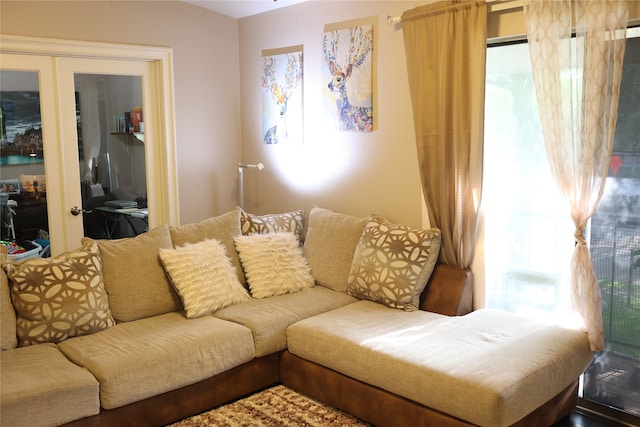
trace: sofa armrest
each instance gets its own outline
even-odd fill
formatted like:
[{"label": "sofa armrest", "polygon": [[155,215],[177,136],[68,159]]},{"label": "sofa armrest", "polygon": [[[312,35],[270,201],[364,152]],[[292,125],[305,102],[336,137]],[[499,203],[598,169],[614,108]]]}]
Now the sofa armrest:
[{"label": "sofa armrest", "polygon": [[473,290],[473,276],[471,270],[458,267],[441,264],[437,264],[423,293],[421,299],[420,309],[423,310],[451,316],[458,315],[463,315],[469,313],[473,310],[472,302]]}]

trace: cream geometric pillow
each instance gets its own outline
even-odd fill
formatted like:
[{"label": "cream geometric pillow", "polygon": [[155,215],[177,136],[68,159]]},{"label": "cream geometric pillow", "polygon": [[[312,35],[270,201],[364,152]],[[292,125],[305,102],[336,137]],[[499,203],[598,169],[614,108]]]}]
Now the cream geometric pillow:
[{"label": "cream geometric pillow", "polygon": [[33,258],[14,265],[5,264],[10,282],[13,304],[18,314],[17,321],[17,334],[21,346],[48,342],[56,343],[71,337],[90,334],[114,326],[115,322],[110,311],[102,277],[102,265],[98,247],[94,241],[77,250],[62,254],[55,258]]},{"label": "cream geometric pillow", "polygon": [[408,311],[413,311],[419,308],[420,296],[426,285],[438,258],[441,240],[440,230],[435,228],[425,230],[415,229],[408,226],[391,224],[386,219],[376,215],[371,215],[370,219],[365,227],[355,252],[347,286],[347,293],[360,299],[366,299],[392,307]]},{"label": "cream geometric pillow", "polygon": [[301,245],[302,243],[302,236],[304,224],[304,210],[300,209],[291,212],[276,214],[268,214],[260,216],[241,211],[240,221],[243,235],[260,234],[279,232],[293,232]]},{"label": "cream geometric pillow", "polygon": [[262,298],[294,292],[313,287],[315,283],[308,265],[302,254],[302,250],[294,234],[289,232],[281,233],[256,234],[236,237],[235,242],[244,271],[250,288],[251,294],[254,298]]},{"label": "cream geometric pillow", "polygon": [[210,314],[219,309],[249,299],[249,294],[239,281],[235,269],[227,255],[224,246],[214,238],[193,244],[186,244],[175,249],[160,249],[159,255],[171,282],[182,299],[187,318],[195,318]]}]

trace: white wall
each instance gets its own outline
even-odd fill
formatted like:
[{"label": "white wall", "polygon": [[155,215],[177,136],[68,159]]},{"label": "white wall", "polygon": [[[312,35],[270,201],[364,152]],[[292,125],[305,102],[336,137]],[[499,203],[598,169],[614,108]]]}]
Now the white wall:
[{"label": "white wall", "polygon": [[[245,173],[245,205],[247,210],[259,213],[275,212],[299,208],[310,209],[313,204],[360,216],[374,212],[387,216],[390,220],[418,226],[422,223],[422,200],[402,32],[398,27],[386,24],[387,15],[397,15],[421,2],[400,1],[311,1],[239,20],[242,126],[242,159],[249,163],[264,162],[265,168],[261,173],[251,169]],[[324,25],[372,16],[375,22],[377,65],[377,129],[370,133],[340,132],[323,127],[320,118],[322,89],[328,82],[321,79],[321,44]],[[262,143],[261,53],[263,49],[287,47],[294,45],[304,45],[304,142],[299,145],[266,145]]]}]

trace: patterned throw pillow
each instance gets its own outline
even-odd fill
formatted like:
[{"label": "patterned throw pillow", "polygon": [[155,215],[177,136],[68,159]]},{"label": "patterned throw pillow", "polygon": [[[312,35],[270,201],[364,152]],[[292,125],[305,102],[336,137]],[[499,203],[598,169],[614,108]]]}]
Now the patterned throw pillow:
[{"label": "patterned throw pillow", "polygon": [[304,222],[304,210],[301,209],[287,213],[270,214],[259,216],[242,211],[240,219],[241,223],[241,230],[243,235],[283,232],[290,232],[294,233],[299,243],[302,244],[302,237]]},{"label": "patterned throw pillow", "polygon": [[171,281],[181,298],[188,318],[197,318],[211,313],[221,308],[246,300],[250,298],[246,290],[239,281],[231,261],[226,254],[225,248],[218,240],[211,239],[193,244],[186,244],[175,249],[160,249],[159,256]]},{"label": "patterned throw pillow", "polygon": [[314,286],[314,281],[309,267],[302,254],[302,250],[294,234],[287,232],[283,233],[270,233],[236,237],[235,242],[244,271],[250,288],[251,294],[254,298],[262,298],[300,291]]},{"label": "patterned throw pillow", "polygon": [[102,278],[102,264],[97,244],[90,243],[75,251],[62,254],[55,258],[37,258],[29,259],[15,265],[5,264],[11,284],[11,291],[13,304],[17,312],[17,333],[21,346],[48,342],[57,343],[71,337],[90,334],[114,326],[115,322],[111,314]]},{"label": "patterned throw pillow", "polygon": [[360,299],[366,299],[395,308],[411,311],[419,309],[420,296],[425,287],[438,259],[441,239],[440,230],[434,228],[425,230],[415,229],[408,226],[392,224],[385,219],[373,214],[364,229],[354,255],[347,285],[347,293]]}]

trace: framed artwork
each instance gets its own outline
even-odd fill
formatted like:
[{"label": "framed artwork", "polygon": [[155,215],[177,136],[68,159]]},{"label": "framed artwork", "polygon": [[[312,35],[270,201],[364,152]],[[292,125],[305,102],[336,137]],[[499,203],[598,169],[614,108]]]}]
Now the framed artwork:
[{"label": "framed artwork", "polygon": [[263,140],[263,144],[279,144],[290,143],[301,144],[303,140],[303,45],[267,50],[262,51],[262,74]]},{"label": "framed artwork", "polygon": [[322,86],[327,117],[339,131],[371,132],[375,129],[374,110],[374,76],[375,72],[374,49],[374,25],[370,19],[366,20],[326,25],[324,31],[322,39]]},{"label": "framed artwork", "polygon": [[19,180],[17,179],[2,179],[4,180],[0,180],[0,193],[3,194],[20,194],[20,189]]},{"label": "framed artwork", "polygon": [[0,165],[7,165],[44,163],[39,91],[0,91],[1,120],[0,129]]}]

